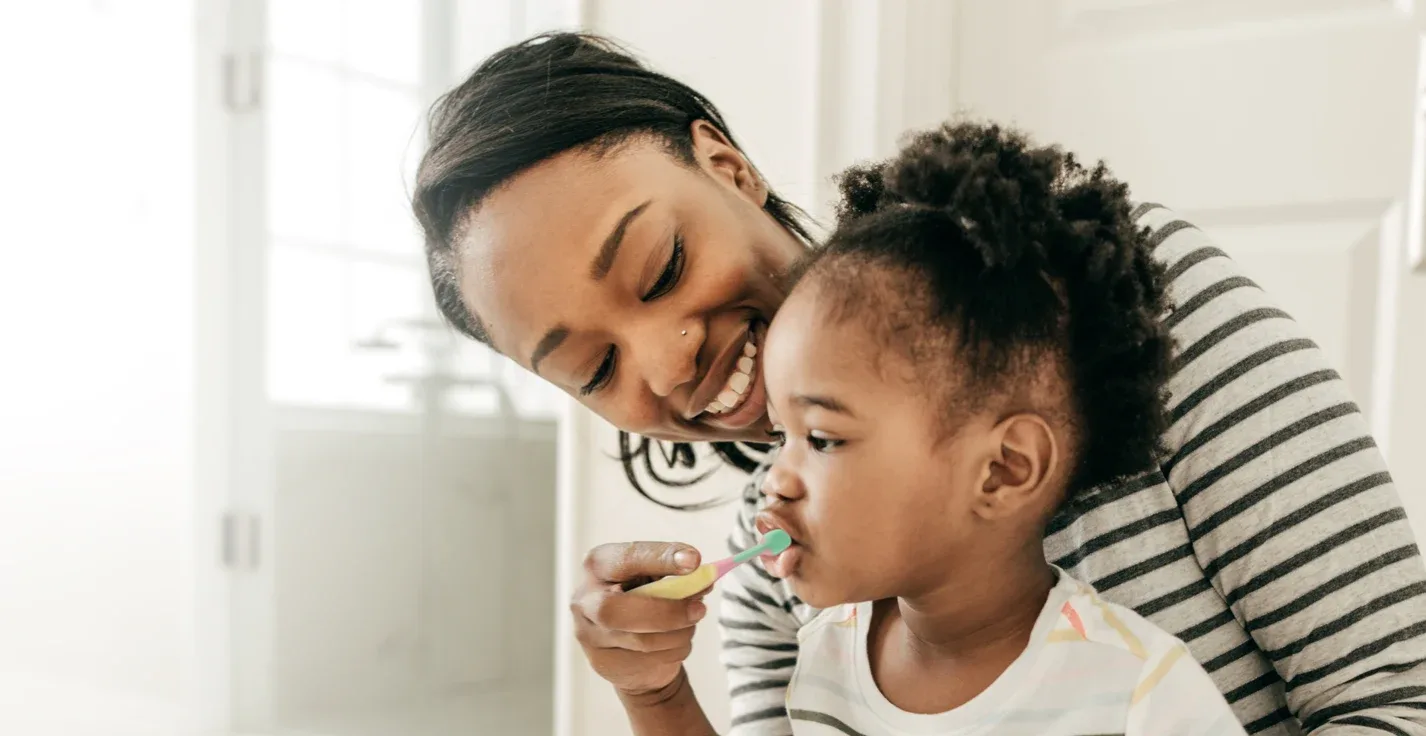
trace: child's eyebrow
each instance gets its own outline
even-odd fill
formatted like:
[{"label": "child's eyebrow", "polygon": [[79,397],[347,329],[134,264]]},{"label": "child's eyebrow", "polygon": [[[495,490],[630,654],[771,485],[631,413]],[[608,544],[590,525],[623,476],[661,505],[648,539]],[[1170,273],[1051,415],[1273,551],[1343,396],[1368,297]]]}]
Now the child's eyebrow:
[{"label": "child's eyebrow", "polygon": [[791,400],[793,405],[803,408],[814,406],[855,418],[855,414],[846,406],[832,397],[817,395],[798,394],[793,396]]}]

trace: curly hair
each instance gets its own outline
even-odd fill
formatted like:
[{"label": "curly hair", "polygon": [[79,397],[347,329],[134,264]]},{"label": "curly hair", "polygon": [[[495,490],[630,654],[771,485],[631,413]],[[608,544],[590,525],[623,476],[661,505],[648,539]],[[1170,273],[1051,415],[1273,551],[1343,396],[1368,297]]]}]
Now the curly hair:
[{"label": "curly hair", "polygon": [[903,354],[918,373],[958,360],[970,385],[957,395],[979,397],[1022,384],[1050,364],[1064,379],[1064,408],[1075,436],[1070,487],[1079,491],[1144,471],[1164,455],[1160,437],[1169,425],[1166,384],[1169,377],[1172,341],[1161,319],[1167,310],[1165,268],[1153,258],[1144,231],[1134,228],[1127,186],[1114,178],[1102,162],[1088,169],[1059,147],[1037,147],[1023,134],[997,125],[962,122],[915,135],[890,161],[852,168],[842,176],[837,230],[826,245],[805,257],[793,277],[817,283],[819,304],[828,308],[828,319],[863,319],[885,345]]}]

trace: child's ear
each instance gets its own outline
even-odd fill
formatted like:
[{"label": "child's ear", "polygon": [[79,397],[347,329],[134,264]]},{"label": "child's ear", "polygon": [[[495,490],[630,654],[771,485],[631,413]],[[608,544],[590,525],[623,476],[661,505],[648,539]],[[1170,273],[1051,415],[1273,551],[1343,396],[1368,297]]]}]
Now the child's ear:
[{"label": "child's ear", "polygon": [[980,491],[975,508],[977,513],[987,519],[1003,518],[1017,514],[1028,505],[1038,505],[1044,501],[1049,481],[1055,476],[1060,460],[1056,438],[1048,423],[1038,415],[1026,413],[1008,417],[994,427],[989,438],[989,457],[982,471]]}]

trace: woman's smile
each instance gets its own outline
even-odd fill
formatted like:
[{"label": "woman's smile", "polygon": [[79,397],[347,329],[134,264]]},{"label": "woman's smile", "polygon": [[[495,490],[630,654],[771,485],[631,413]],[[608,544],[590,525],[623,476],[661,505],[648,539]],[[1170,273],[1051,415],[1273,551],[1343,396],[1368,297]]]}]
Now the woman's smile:
[{"label": "woman's smile", "polygon": [[766,393],[762,383],[760,346],[765,330],[759,321],[750,321],[744,330],[721,350],[718,358],[693,393],[692,406],[693,419],[723,430],[743,430],[766,416]]}]

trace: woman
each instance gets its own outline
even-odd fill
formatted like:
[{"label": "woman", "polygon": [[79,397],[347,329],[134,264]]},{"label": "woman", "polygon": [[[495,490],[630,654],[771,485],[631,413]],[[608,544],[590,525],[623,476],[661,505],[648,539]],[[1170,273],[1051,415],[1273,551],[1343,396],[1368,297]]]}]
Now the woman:
[{"label": "woman", "polygon": [[[763,329],[782,301],[778,275],[810,243],[797,211],[768,189],[709,101],[597,38],[554,34],[498,52],[436,105],[414,197],[440,308],[455,326],[551,381],[620,428],[650,439],[717,443],[720,456],[745,468],[755,460],[739,443],[763,443],[770,429],[756,356]],[[1196,229],[1154,204],[1136,210],[1169,268],[1174,309],[1164,317],[1178,344],[1167,445],[1173,456],[1130,482],[1100,489],[1049,525],[1045,546],[1049,559],[1187,642],[1251,733],[1409,733],[1426,729],[1426,573],[1390,479],[1346,388],[1297,326]],[[620,589],[632,581],[692,569],[698,553],[682,545],[626,544],[594,549],[571,607],[580,640],[595,670],[615,685],[638,733],[711,733],[681,668],[704,605],[630,597]],[[724,660],[731,680],[735,734],[789,734],[782,693],[796,660],[798,627],[814,613],[756,565],[747,565],[723,587]],[[755,473],[730,544],[749,544],[759,485]]]}]

